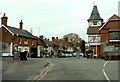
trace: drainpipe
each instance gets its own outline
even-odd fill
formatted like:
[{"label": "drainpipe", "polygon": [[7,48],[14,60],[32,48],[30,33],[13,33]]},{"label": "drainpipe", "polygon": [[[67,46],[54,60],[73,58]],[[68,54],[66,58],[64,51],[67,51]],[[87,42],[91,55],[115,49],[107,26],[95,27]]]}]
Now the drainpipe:
[{"label": "drainpipe", "polygon": [[13,43],[11,41],[10,50],[10,56],[13,56],[13,52],[12,54],[13,50]]}]

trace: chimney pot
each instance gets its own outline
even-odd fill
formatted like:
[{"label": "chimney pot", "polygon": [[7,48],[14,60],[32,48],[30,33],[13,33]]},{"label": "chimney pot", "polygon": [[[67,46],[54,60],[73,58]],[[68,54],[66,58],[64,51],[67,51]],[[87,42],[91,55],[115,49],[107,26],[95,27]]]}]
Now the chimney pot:
[{"label": "chimney pot", "polygon": [[68,41],[68,37],[65,37],[65,41]]},{"label": "chimney pot", "polygon": [[40,39],[43,39],[43,35],[42,36],[41,34]]},{"label": "chimney pot", "polygon": [[7,21],[8,17],[4,15],[7,15],[4,13],[3,17],[1,19],[1,26],[2,24],[6,26],[7,26]]},{"label": "chimney pot", "polygon": [[55,38],[56,37],[52,37],[52,42]]},{"label": "chimney pot", "polygon": [[58,39],[58,37],[55,38]]}]

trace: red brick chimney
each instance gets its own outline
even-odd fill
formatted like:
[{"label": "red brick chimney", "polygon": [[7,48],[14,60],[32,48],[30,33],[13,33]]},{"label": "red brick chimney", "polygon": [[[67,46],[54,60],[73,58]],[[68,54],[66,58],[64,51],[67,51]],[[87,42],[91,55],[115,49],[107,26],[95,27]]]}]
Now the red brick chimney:
[{"label": "red brick chimney", "polygon": [[8,17],[4,15],[6,14],[4,13],[3,17],[1,19],[1,26],[2,24],[6,26],[7,26],[7,21]]},{"label": "red brick chimney", "polygon": [[65,37],[65,41],[69,42],[68,41],[68,37]]},{"label": "red brick chimney", "polygon": [[22,31],[23,27],[23,24],[22,19],[19,24],[20,24],[20,28]]},{"label": "red brick chimney", "polygon": [[43,39],[43,35],[42,36],[41,34],[40,39]]},{"label": "red brick chimney", "polygon": [[55,38],[56,37],[52,37],[52,42]]},{"label": "red brick chimney", "polygon": [[55,38],[58,39],[58,37]]}]

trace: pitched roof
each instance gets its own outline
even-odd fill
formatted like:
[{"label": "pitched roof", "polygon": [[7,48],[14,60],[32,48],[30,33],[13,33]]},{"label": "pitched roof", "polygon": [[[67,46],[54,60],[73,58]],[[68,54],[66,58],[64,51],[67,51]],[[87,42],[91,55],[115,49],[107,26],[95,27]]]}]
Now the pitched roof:
[{"label": "pitched roof", "polygon": [[47,45],[48,43],[48,46],[52,46],[53,42],[52,44],[52,41],[49,41],[44,39],[44,41]]},{"label": "pitched roof", "polygon": [[89,27],[87,30],[87,34],[99,34],[99,31],[100,27]]},{"label": "pitched roof", "polygon": [[46,47],[47,47],[47,46],[43,39],[39,38],[38,41],[38,45],[40,45]]},{"label": "pitched roof", "polygon": [[54,39],[53,42],[54,45],[66,47],[65,46],[69,47],[67,46],[71,47],[74,45],[70,42],[60,39]]},{"label": "pitched roof", "polygon": [[[119,27],[118,26],[120,26],[119,24],[120,24],[120,17],[114,14],[113,16],[110,17],[110,18],[107,20],[107,22],[98,30],[101,31],[103,28],[109,29],[109,28],[113,28],[114,27],[114,29],[118,29]],[[112,26],[107,26],[108,25],[108,23],[111,24]],[[107,26],[107,27],[106,27]]]},{"label": "pitched roof", "polygon": [[120,17],[115,14],[108,19],[109,20],[118,20],[119,19],[120,21]]},{"label": "pitched roof", "polygon": [[103,20],[100,16],[99,12],[96,5],[94,5],[90,18],[89,17],[88,21],[91,20],[95,20],[95,19],[99,20]]},{"label": "pitched roof", "polygon": [[37,37],[33,35],[29,32],[26,30],[22,30],[14,27],[8,26],[7,25],[7,29],[9,29],[13,34],[26,37],[33,38],[37,38]]}]

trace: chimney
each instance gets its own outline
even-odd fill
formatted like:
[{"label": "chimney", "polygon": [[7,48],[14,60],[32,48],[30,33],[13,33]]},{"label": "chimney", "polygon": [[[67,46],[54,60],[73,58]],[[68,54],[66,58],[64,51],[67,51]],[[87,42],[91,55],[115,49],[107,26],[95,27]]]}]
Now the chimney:
[{"label": "chimney", "polygon": [[52,37],[52,42],[55,38],[56,37]]},{"label": "chimney", "polygon": [[42,36],[41,34],[40,39],[43,39],[43,35]]},{"label": "chimney", "polygon": [[58,37],[55,38],[58,39]]},{"label": "chimney", "polygon": [[1,19],[1,26],[2,24],[6,26],[7,26],[7,21],[8,17],[4,15],[6,14],[4,13],[3,17]]},{"label": "chimney", "polygon": [[20,24],[20,28],[22,31],[23,27],[23,24],[22,19],[19,24]]},{"label": "chimney", "polygon": [[68,41],[68,37],[65,37],[65,41],[69,42]]},{"label": "chimney", "polygon": [[44,39],[47,40],[47,38]]}]

